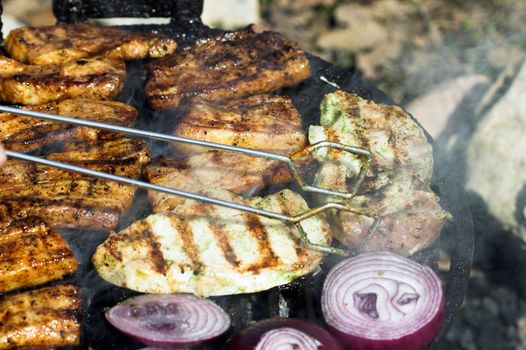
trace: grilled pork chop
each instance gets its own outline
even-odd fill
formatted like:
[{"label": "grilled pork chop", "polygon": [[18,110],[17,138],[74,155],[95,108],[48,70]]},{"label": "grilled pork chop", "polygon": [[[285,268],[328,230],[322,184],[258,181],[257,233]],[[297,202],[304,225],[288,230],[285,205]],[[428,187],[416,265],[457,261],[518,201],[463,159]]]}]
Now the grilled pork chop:
[{"label": "grilled pork chop", "polygon": [[[96,230],[111,230],[117,226],[120,214],[130,206],[137,190],[134,186],[101,180],[97,180],[31,163],[10,160],[0,170],[0,219],[23,218],[30,216],[39,216],[53,227],[82,228]],[[142,168],[151,158],[145,142],[121,138],[102,141],[92,144],[77,144],[66,147],[65,153],[51,154],[48,158],[85,167],[134,178],[139,176]]]},{"label": "grilled pork chop", "polygon": [[[29,151],[53,143],[70,139],[82,139],[94,142],[102,132],[97,129],[63,124],[30,117],[26,117],[7,113],[0,113],[0,141],[9,149],[19,151]],[[100,101],[81,99],[71,99],[42,105],[22,107],[23,109],[94,121],[121,126],[131,126],[134,122],[138,112],[131,106],[117,101]]]},{"label": "grilled pork chop", "polygon": [[80,288],[72,285],[59,285],[26,292],[6,297],[0,300],[0,349],[23,348],[51,348],[80,345],[80,320],[82,304]]},{"label": "grilled pork chop", "polygon": [[80,59],[74,62],[57,65],[46,65],[38,66],[26,65],[4,56],[0,56],[0,101],[16,104],[33,105],[42,104],[53,101],[74,98],[83,98],[99,100],[106,100],[114,98],[123,87],[126,74],[126,67],[124,62],[116,59],[108,58],[92,58]]},{"label": "grilled pork chop", "polygon": [[[398,107],[378,104],[341,91],[326,96],[321,105],[322,111],[321,126],[312,126],[309,131],[309,141],[313,143],[323,140],[328,140],[368,149],[372,154],[372,161],[366,172],[366,177],[355,197],[343,202],[358,208],[366,208],[381,218],[380,224],[372,235],[367,234],[373,223],[373,218],[345,212],[334,212],[330,215],[335,237],[342,242],[358,250],[366,251],[375,250],[389,250],[404,255],[409,255],[428,246],[436,240],[446,220],[450,219],[450,214],[441,208],[437,197],[429,187],[433,167],[432,149],[422,130],[410,116]],[[314,155],[322,163],[321,168],[317,175],[316,184],[321,187],[341,191],[347,191],[347,185],[355,180],[365,159],[347,153],[334,150],[321,150]],[[321,201],[343,201],[337,198],[325,198]]]},{"label": "grilled pork chop", "polygon": [[[289,97],[266,95],[256,95],[245,98],[219,103],[196,102],[191,104],[175,129],[175,135],[190,138],[248,148],[266,150],[288,155],[302,149],[306,143],[306,136],[303,131],[301,117]],[[175,143],[176,149],[187,153],[208,151],[203,147],[191,146],[181,143]]]},{"label": "grilled pork chop", "polygon": [[0,230],[0,292],[5,292],[20,288],[38,285],[57,280],[76,271],[78,263],[67,243],[60,234],[49,227],[39,219],[32,218],[21,221],[13,221],[6,227]]},{"label": "grilled pork chop", "polygon": [[[183,159],[172,158],[168,159],[161,159],[146,167],[146,176],[151,183],[195,193],[199,193],[206,189],[224,189],[237,194],[250,195],[256,193],[267,185],[272,184],[286,183],[292,178],[286,163],[231,152],[209,151],[210,152],[193,155]],[[186,200],[182,197],[155,191],[150,191],[149,196],[154,212],[172,211]]]},{"label": "grilled pork chop", "polygon": [[256,33],[250,30],[221,34],[216,37],[200,41],[192,47],[149,64],[150,77],[146,85],[146,92],[150,106],[155,109],[166,109],[178,107],[186,100],[196,98],[201,100],[218,101],[267,92],[298,83],[310,76],[309,62],[297,44],[284,38],[280,34],[272,32]]},{"label": "grilled pork chop", "polygon": [[[182,212],[153,214],[118,233],[112,233],[106,241],[98,247],[93,257],[94,266],[104,279],[116,285],[143,292],[156,293],[186,292],[202,296],[250,293],[264,290],[290,282],[317,269],[323,254],[305,249],[300,245],[297,229],[280,221],[201,203],[194,203],[203,211]],[[288,189],[264,198],[254,198],[248,201],[223,191],[223,197],[218,191],[214,196],[246,203],[255,207],[293,215],[308,209],[305,201],[297,194]],[[322,215],[304,220],[301,225],[311,241],[320,244],[330,244],[331,237],[328,226]]]},{"label": "grilled pork chop", "polygon": [[148,57],[157,58],[173,53],[176,47],[176,42],[169,38],[151,33],[139,32],[107,27],[103,27],[91,24],[67,24],[36,28],[27,27],[15,29],[10,32],[4,42],[4,47],[11,57],[21,62],[35,65],[54,64],[61,64],[84,58],[96,56],[103,56],[127,60],[136,60]]}]

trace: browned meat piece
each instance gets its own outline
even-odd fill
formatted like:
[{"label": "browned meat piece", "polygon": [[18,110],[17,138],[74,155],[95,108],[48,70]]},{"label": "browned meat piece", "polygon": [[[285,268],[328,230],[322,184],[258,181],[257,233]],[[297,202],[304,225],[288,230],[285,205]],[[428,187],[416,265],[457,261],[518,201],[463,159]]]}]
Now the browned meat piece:
[{"label": "browned meat piece", "polygon": [[[269,184],[278,184],[290,181],[291,175],[286,164],[278,161],[273,161],[263,158],[229,152],[209,151],[209,152],[190,156],[184,159],[164,159],[147,167],[146,174],[150,182],[156,184],[191,192],[200,193],[204,190],[218,189],[230,191],[234,193],[248,195],[253,194]],[[185,198],[151,190],[149,194],[154,212],[162,212],[171,211],[184,202]]]},{"label": "browned meat piece", "polygon": [[32,66],[23,64],[4,56],[0,56],[0,101],[16,104],[33,105],[42,104],[53,101],[80,97],[98,100],[106,100],[114,98],[120,91],[124,84],[126,73],[126,67],[124,62],[116,59],[108,58],[98,58],[80,59],[74,62],[57,65]]},{"label": "browned meat piece", "polygon": [[149,57],[159,58],[174,52],[176,47],[176,42],[169,38],[151,33],[138,32],[89,24],[68,24],[36,28],[25,27],[12,30],[4,41],[4,47],[11,57],[21,62],[35,65],[54,64],[61,64],[74,61],[84,57],[103,56],[127,60],[134,60]]},{"label": "browned meat piece", "polygon": [[80,345],[80,323],[82,303],[80,288],[72,285],[59,285],[26,292],[6,297],[0,301],[0,318],[1,322],[0,333],[0,349],[23,348],[50,348]]},{"label": "browned meat piece", "polygon": [[[306,135],[302,128],[301,117],[289,97],[266,95],[256,95],[245,98],[221,103],[214,103],[198,102],[192,103],[176,128],[175,133],[178,136],[255,149],[266,150],[288,155],[302,149],[306,144]],[[183,152],[205,152],[208,148],[191,146],[181,143],[175,143],[176,148]]]},{"label": "browned meat piece", "polygon": [[[134,186],[107,181],[90,179],[71,173],[29,163],[9,160],[4,167],[0,169],[0,219],[17,218],[32,216],[40,217],[53,227],[68,227],[98,230],[111,230],[117,226],[120,214],[130,206],[137,190]],[[122,139],[101,141],[90,145],[80,144],[68,146],[63,154],[50,154],[48,158],[120,175],[136,179],[140,175],[142,167],[150,160],[150,154],[144,142],[122,138]]]},{"label": "browned meat piece", "polygon": [[13,221],[5,228],[0,230],[0,292],[5,292],[20,288],[33,286],[57,280],[76,271],[78,267],[78,263],[67,243],[60,234],[49,227],[39,219],[31,218],[21,221]]},{"label": "browned meat piece", "polygon": [[167,109],[176,107],[186,100],[192,98],[217,101],[262,93],[298,83],[310,76],[309,62],[297,44],[284,38],[280,34],[272,32],[255,33],[251,29],[221,35],[214,38],[200,41],[194,46],[155,62],[149,66],[150,78],[146,85],[146,92],[150,106],[155,109]]},{"label": "browned meat piece", "polygon": [[[98,129],[68,125],[29,117],[25,117],[8,113],[0,113],[0,140],[6,148],[18,151],[29,151],[53,143],[70,139],[83,139],[89,141],[95,141],[102,132]],[[35,106],[27,106],[22,108],[29,110],[94,121],[121,126],[132,126],[137,115],[137,111],[131,106],[120,102],[110,101],[100,101],[81,99],[74,99]]]},{"label": "browned meat piece", "polygon": [[[144,141],[124,138],[116,138],[92,143],[70,143],[66,145],[64,152],[48,154],[45,158],[116,175],[135,179],[140,177],[144,165],[150,163],[151,155]],[[11,158],[0,171],[0,191],[14,185],[30,185],[54,181],[78,179],[83,178],[83,175],[66,171],[53,167],[45,166]]]},{"label": "browned meat piece", "polygon": [[96,230],[111,230],[117,226],[120,212],[131,205],[135,192],[133,186],[119,184],[112,182],[88,180],[63,180],[47,183],[43,183],[30,186],[26,185],[16,185],[0,192],[0,219],[5,220],[9,218],[24,218],[30,216],[36,216],[40,217],[53,227],[59,227],[80,228]]}]

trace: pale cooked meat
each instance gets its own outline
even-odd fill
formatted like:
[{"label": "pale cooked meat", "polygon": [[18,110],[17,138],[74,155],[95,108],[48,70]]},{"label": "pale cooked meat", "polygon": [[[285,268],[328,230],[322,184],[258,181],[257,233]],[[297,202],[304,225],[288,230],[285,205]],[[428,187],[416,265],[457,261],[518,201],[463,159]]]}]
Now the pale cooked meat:
[{"label": "pale cooked meat", "polygon": [[[313,143],[323,140],[329,140],[363,148],[371,152],[372,160],[356,196],[349,200],[343,200],[339,198],[322,198],[322,203],[330,200],[343,202],[356,208],[364,208],[381,219],[379,226],[371,235],[369,231],[373,223],[372,217],[340,211],[331,213],[331,222],[335,229],[334,237],[358,251],[388,250],[404,255],[410,255],[429,246],[436,240],[445,222],[450,218],[450,214],[441,208],[438,198],[429,187],[433,169],[432,148],[425,136],[423,131],[413,119],[400,108],[376,103],[362,99],[355,95],[338,91],[326,96],[321,106],[322,110],[321,126],[312,126],[309,131],[309,141]],[[354,181],[364,163],[363,158],[336,150],[322,151],[314,154],[322,164],[316,178],[316,186],[347,192],[349,183]]]},{"label": "pale cooked meat", "polygon": [[[432,148],[420,126],[403,110],[396,106],[375,103],[361,98],[359,96],[341,91],[326,95],[321,104],[321,126],[309,126],[309,140],[311,144],[324,140],[328,140],[369,150],[373,155],[372,162],[367,173],[368,180],[366,184],[367,188],[378,188],[389,182],[389,172],[396,170],[412,175],[427,183],[431,180],[433,167]],[[346,152],[342,152],[334,149],[330,150],[327,158],[327,149],[323,149],[315,154],[319,160],[332,159],[337,159],[347,167],[347,177],[356,176],[363,165],[364,159]]]},{"label": "pale cooked meat", "polygon": [[[290,282],[317,269],[324,254],[306,249],[301,245],[296,228],[282,222],[229,209],[196,203],[208,213],[204,215],[196,211],[191,215],[187,212],[153,214],[118,233],[112,233],[106,241],[98,247],[93,257],[94,266],[104,279],[116,285],[143,292],[156,293],[169,293],[184,292],[203,296],[222,295],[257,292]],[[220,198],[238,201],[263,209],[294,215],[307,209],[306,202],[297,194],[288,189],[267,197],[248,200],[226,193]],[[323,216],[316,216],[302,222],[302,227],[311,241],[320,244],[330,244],[331,238],[329,228]]]},{"label": "pale cooked meat", "polygon": [[[29,163],[9,160],[4,167],[0,169],[0,219],[23,218],[30,216],[39,216],[53,227],[82,228],[96,230],[111,230],[117,226],[120,214],[126,210],[131,204],[136,192],[136,187],[109,181],[91,179],[67,172]],[[144,141],[121,139],[101,141],[93,144],[77,144],[66,147],[66,152],[48,155],[50,159],[71,163],[85,167],[134,178],[139,176],[143,167],[150,159],[150,154]]]},{"label": "pale cooked meat", "polygon": [[0,292],[5,292],[20,288],[34,286],[57,280],[76,271],[78,267],[78,263],[65,240],[58,232],[53,230],[39,219],[29,218],[25,220],[14,221],[0,231]]},{"label": "pale cooked meat", "polygon": [[4,56],[0,56],[0,101],[16,104],[33,105],[48,103],[52,101],[76,98],[83,98],[99,100],[106,100],[113,99],[123,87],[126,75],[126,67],[124,62],[116,59],[108,58],[92,58],[80,59],[74,62],[57,65],[44,65],[40,66],[26,65]]},{"label": "pale cooked meat", "polygon": [[26,292],[6,297],[0,300],[0,319],[2,323],[0,330],[0,349],[23,348],[53,348],[69,346],[78,346],[80,342],[80,332],[81,326],[80,322],[82,307],[81,291],[79,287],[72,285],[59,285]]},{"label": "pale cooked meat", "polygon": [[216,37],[199,41],[193,46],[152,63],[149,67],[150,76],[145,88],[149,105],[155,109],[167,109],[177,107],[189,99],[217,101],[262,93],[299,83],[310,76],[309,62],[298,44],[286,39],[278,33],[272,32],[255,33],[250,29],[220,35]]},{"label": "pale cooked meat", "polygon": [[[303,148],[306,144],[306,135],[302,128],[302,122],[301,117],[289,97],[266,95],[256,95],[245,98],[219,103],[195,102],[191,104],[175,129],[174,135],[195,139],[248,148],[271,151],[287,155],[291,154]],[[179,150],[186,153],[207,151],[207,148],[191,146],[183,143],[175,143],[174,146]]]},{"label": "pale cooked meat", "polygon": [[[97,129],[77,126],[7,113],[0,113],[0,140],[7,149],[19,151],[29,151],[50,144],[71,139],[81,139],[94,142],[102,132]],[[99,101],[83,99],[71,99],[42,105],[21,107],[28,110],[59,115],[79,119],[95,121],[108,124],[131,127],[137,116],[137,111],[131,106],[117,101]]]},{"label": "pale cooked meat", "polygon": [[[146,167],[146,176],[151,183],[190,192],[199,193],[204,190],[217,189],[224,189],[237,194],[250,195],[256,193],[267,185],[285,183],[291,180],[290,171],[285,163],[231,152],[209,151],[210,152],[193,155],[183,159],[172,158],[168,159],[162,159]],[[184,198],[156,191],[150,191],[149,196],[154,212],[171,211],[185,200]]]},{"label": "pale cooked meat", "polygon": [[[369,230],[373,224],[374,219],[364,215],[343,211],[330,212],[329,217],[332,224],[334,237],[346,245],[360,251],[391,251],[406,256],[411,255],[431,245],[438,238],[445,223],[451,217],[449,213],[441,208],[438,196],[430,189],[429,184],[425,184],[420,179],[402,174],[393,174],[388,184],[371,192],[356,196],[346,203],[355,208],[364,208],[380,217],[381,221],[371,236]],[[326,177],[323,183],[317,183],[322,187],[335,189],[343,191],[345,187],[335,186],[335,178],[340,177],[339,185],[346,170],[339,164],[328,162],[322,166],[321,174]],[[333,186],[328,186],[329,182]]]},{"label": "pale cooked meat", "polygon": [[77,60],[84,57],[103,56],[127,60],[136,60],[148,57],[157,58],[173,53],[176,47],[176,42],[172,39],[157,34],[127,30],[82,23],[33,28],[35,27],[27,27],[14,29],[8,35],[3,44],[5,49],[11,57],[21,62],[35,65],[54,64],[60,64]]}]

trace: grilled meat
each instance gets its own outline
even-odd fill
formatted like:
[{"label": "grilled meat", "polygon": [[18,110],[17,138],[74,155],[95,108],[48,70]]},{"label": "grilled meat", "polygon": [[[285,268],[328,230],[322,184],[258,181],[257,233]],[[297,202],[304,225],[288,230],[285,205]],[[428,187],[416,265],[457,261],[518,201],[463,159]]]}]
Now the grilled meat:
[{"label": "grilled meat", "polygon": [[177,107],[186,100],[196,98],[202,100],[217,101],[262,93],[296,84],[310,76],[309,62],[297,44],[284,38],[280,34],[272,32],[256,33],[250,30],[221,34],[216,37],[200,41],[191,47],[152,63],[149,67],[150,76],[146,86],[146,92],[150,106],[155,109],[167,109]]},{"label": "grilled meat", "polygon": [[[257,192],[269,184],[276,184],[288,182],[292,178],[286,163],[231,152],[209,151],[210,152],[193,155],[183,159],[162,159],[146,167],[146,176],[151,183],[195,193],[199,193],[206,189],[224,189],[237,194],[250,195]],[[186,200],[182,197],[155,191],[150,191],[149,194],[154,212],[172,211]]]},{"label": "grilled meat", "polygon": [[[67,143],[63,152],[47,154],[45,158],[85,168],[130,178],[135,179],[141,176],[143,166],[151,161],[151,155],[144,141],[117,137],[112,139],[98,141],[93,143]],[[0,171],[0,192],[14,185],[22,185],[29,186],[48,182],[64,180],[81,179],[86,176],[76,173],[70,172],[57,168],[14,159],[10,159]]]},{"label": "grilled meat", "polygon": [[[111,230],[117,226],[120,214],[130,206],[137,190],[134,186],[107,181],[91,179],[75,174],[29,163],[9,160],[0,171],[0,219],[17,218],[36,216],[43,218],[51,227],[68,227],[98,230]],[[128,177],[135,178],[140,175],[142,167],[150,160],[150,154],[144,142],[122,138],[122,139],[101,141],[90,145],[82,144],[69,145],[63,154],[50,154],[48,158]]]},{"label": "grilled meat", "polygon": [[87,24],[67,24],[36,28],[27,27],[15,29],[10,32],[4,42],[4,47],[11,57],[21,62],[35,65],[60,64],[94,56],[103,56],[127,60],[133,60],[142,59],[147,57],[158,58],[174,52],[176,47],[176,42],[172,39],[152,33],[139,32]]},{"label": "grilled meat", "polygon": [[[20,116],[9,113],[0,113],[0,141],[9,149],[19,151],[29,151],[53,143],[70,139],[82,139],[90,141],[96,140],[102,132],[98,129],[69,125],[28,117]],[[98,101],[82,99],[72,99],[43,105],[22,107],[25,109],[39,112],[50,113],[75,118],[95,121],[120,126],[131,126],[134,122],[138,112],[131,106],[120,102],[110,101]]]},{"label": "grilled meat", "polygon": [[[196,102],[191,104],[189,108],[175,129],[175,135],[195,139],[256,149],[267,150],[288,155],[293,153],[304,147],[306,143],[306,136],[302,129],[301,117],[289,97],[266,95],[254,95],[246,98],[219,103]],[[183,152],[205,152],[207,148],[191,146],[181,143],[176,143],[177,149]]]},{"label": "grilled meat", "polygon": [[[369,231],[373,223],[373,219],[364,215],[353,214],[348,212],[332,212],[330,216],[336,238],[355,249],[363,251],[380,250],[389,250],[404,255],[409,255],[430,245],[439,235],[445,222],[451,216],[440,207],[437,196],[433,193],[429,186],[432,173],[432,148],[421,129],[411,117],[398,107],[384,105],[364,100],[355,95],[338,91],[327,96],[322,103],[321,126],[311,126],[308,139],[313,143],[323,140],[328,140],[368,149],[372,154],[372,161],[366,172],[366,176],[356,196],[349,200],[343,200],[346,204],[358,208],[363,208],[381,218],[380,224],[371,235]],[[364,159],[352,154],[335,150],[320,150],[314,155],[322,164],[316,179],[316,186],[341,191],[347,191],[348,184],[354,181],[364,163]],[[339,198],[325,198],[321,201],[343,201]]]},{"label": "grilled meat", "polygon": [[73,273],[78,267],[78,262],[69,248],[67,243],[58,232],[54,231],[39,219],[31,218],[21,221],[13,221],[6,227],[0,230],[0,292],[5,292],[20,288],[33,286],[60,279],[66,275]]},{"label": "grilled meat", "polygon": [[1,322],[0,333],[0,349],[23,348],[50,348],[80,345],[80,319],[82,303],[80,288],[72,285],[59,285],[26,292],[6,297],[0,301],[0,318]]},{"label": "grilled meat", "polygon": [[[282,222],[233,210],[200,203],[195,203],[202,211],[187,212],[167,213],[154,214],[133,224],[119,233],[112,233],[106,241],[98,247],[93,257],[94,266],[104,279],[116,285],[143,292],[158,293],[186,292],[202,296],[235,294],[256,292],[287,283],[317,269],[323,254],[305,249],[300,244],[297,229]],[[274,195],[263,198],[254,198],[248,201],[224,192],[223,199],[234,200],[260,208],[293,215],[308,209],[305,201],[297,194],[287,189]],[[330,231],[322,215],[304,220],[301,225],[311,241],[320,244],[330,244]]]},{"label": "grilled meat", "polygon": [[[372,192],[355,196],[347,203],[356,208],[364,208],[380,217],[380,223],[371,235],[369,231],[375,220],[371,217],[343,211],[329,212],[329,218],[333,226],[333,235],[340,241],[348,246],[361,251],[392,251],[402,255],[408,256],[431,245],[438,237],[445,223],[452,216],[441,208],[438,196],[430,189],[429,184],[425,184],[419,179],[403,173],[399,173],[390,178],[390,183],[381,187]],[[322,165],[317,184],[321,187],[344,191],[346,186],[337,186],[345,183],[346,168],[340,163],[334,162],[327,162]]]},{"label": "grilled meat", "polygon": [[123,87],[126,74],[125,62],[110,58],[94,58],[80,59],[74,62],[57,65],[48,65],[36,66],[26,65],[4,56],[0,56],[0,101],[16,104],[33,105],[42,104],[53,101],[80,97],[98,100],[106,100],[114,98]]}]

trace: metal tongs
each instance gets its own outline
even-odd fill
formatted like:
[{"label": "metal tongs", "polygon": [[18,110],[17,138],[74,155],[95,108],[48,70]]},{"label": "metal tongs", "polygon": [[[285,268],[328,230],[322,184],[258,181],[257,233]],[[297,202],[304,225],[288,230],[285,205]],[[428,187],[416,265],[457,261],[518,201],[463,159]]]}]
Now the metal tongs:
[{"label": "metal tongs", "polygon": [[[153,132],[67,117],[0,105],[0,112],[4,112],[57,122],[87,127],[168,142],[178,142],[220,150],[235,152],[285,162],[290,170],[294,179],[303,191],[346,199],[352,198],[356,193],[365,176],[366,171],[371,160],[371,153],[363,149],[328,141],[322,141],[307,147],[289,156],[251,149]],[[139,188],[158,191],[208,203],[280,220],[297,226],[302,244],[308,249],[329,253],[347,256],[349,252],[343,249],[313,243],[309,240],[300,223],[301,221],[331,209],[345,211],[373,218],[374,220],[363,243],[365,245],[378,226],[380,219],[375,213],[363,208],[358,208],[332,201],[294,216],[290,216],[241,204],[209,197],[133,179],[79,167],[18,152],[6,151],[8,157],[20,159],[82,174],[88,176],[118,182],[135,186]],[[332,148],[356,154],[365,160],[356,180],[348,192],[333,191],[307,184],[300,175],[294,162],[307,154],[311,154],[321,148]]]}]

